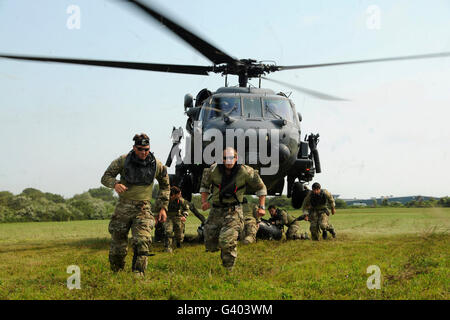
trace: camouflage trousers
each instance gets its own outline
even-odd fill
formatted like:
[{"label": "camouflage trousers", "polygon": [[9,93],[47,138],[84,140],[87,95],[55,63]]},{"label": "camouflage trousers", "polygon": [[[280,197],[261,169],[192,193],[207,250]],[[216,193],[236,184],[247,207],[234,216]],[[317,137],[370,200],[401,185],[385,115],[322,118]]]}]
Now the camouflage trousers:
[{"label": "camouflage trousers", "polygon": [[171,247],[173,243],[173,242],[174,237],[176,241],[180,243],[183,241],[184,237],[185,223],[181,221],[181,217],[177,216],[168,216],[166,220],[163,225],[164,227],[165,232],[164,243],[165,248],[167,248]]},{"label": "camouflage trousers", "polygon": [[312,240],[319,240],[319,233],[321,229],[323,231],[321,232],[330,231],[334,231],[334,229],[332,225],[328,223],[328,216],[326,212],[322,210],[321,211],[311,210],[309,214],[310,230],[312,238]]},{"label": "camouflage trousers", "polygon": [[121,200],[117,205],[114,213],[109,224],[108,230],[111,235],[112,239],[110,247],[109,258],[112,271],[118,271],[124,268],[125,264],[125,259],[128,249],[128,234],[131,228],[132,238],[132,245],[134,252],[132,271],[146,272],[147,264],[147,256],[149,253],[152,240],[151,236],[151,232],[155,224],[155,219],[151,213],[149,201],[128,201],[126,202]]},{"label": "camouflage trousers", "polygon": [[242,233],[244,225],[243,214],[241,206],[234,206],[236,207],[222,208],[211,208],[209,215],[205,223],[204,230],[205,243],[206,251],[214,252],[215,251],[221,250],[221,257],[223,266],[229,269],[233,267],[237,256],[237,243],[239,235]]},{"label": "camouflage trousers", "polygon": [[253,217],[245,217],[244,222],[244,228],[241,237],[243,244],[248,244],[255,243],[256,241],[256,236],[258,229],[258,221]]},{"label": "camouflage trousers", "polygon": [[297,222],[292,223],[289,227],[286,233],[286,239],[289,240],[304,240],[309,239],[309,238],[306,232],[304,234],[301,230],[300,224],[297,220]]}]

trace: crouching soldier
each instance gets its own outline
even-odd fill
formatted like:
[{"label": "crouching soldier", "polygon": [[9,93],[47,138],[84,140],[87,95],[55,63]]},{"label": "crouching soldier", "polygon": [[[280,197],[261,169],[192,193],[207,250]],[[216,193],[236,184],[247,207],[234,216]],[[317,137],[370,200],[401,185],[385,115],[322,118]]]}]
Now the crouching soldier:
[{"label": "crouching soldier", "polygon": [[320,184],[316,182],[312,185],[312,189],[309,193],[304,200],[302,207],[303,212],[307,214],[310,222],[310,227],[311,235],[313,240],[319,240],[319,230],[322,230],[322,235],[323,239],[327,239],[327,232],[329,232],[335,239],[336,235],[334,228],[328,221],[329,212],[327,207],[329,206],[333,215],[335,214],[335,202],[331,194],[325,189],[321,189]]},{"label": "crouching soldier", "polygon": [[223,266],[230,272],[233,268],[237,255],[237,243],[239,235],[243,232],[244,224],[243,210],[241,206],[247,186],[256,191],[259,201],[258,215],[262,217],[265,213],[265,199],[267,192],[266,187],[257,172],[252,168],[246,165],[237,164],[238,155],[235,149],[229,147],[224,150],[223,155],[224,164],[213,164],[209,169],[205,169],[203,173],[200,190],[202,201],[202,210],[206,210],[211,207],[207,197],[211,194],[210,199],[212,203],[212,207],[205,223],[204,230],[205,243],[206,251],[212,252],[221,250],[221,257]]},{"label": "crouching soldier", "polygon": [[283,230],[285,225],[287,227],[286,236],[286,240],[308,240],[309,238],[308,233],[302,233],[300,223],[301,220],[308,220],[307,215],[303,215],[297,218],[295,218],[284,210],[277,208],[272,204],[268,209],[271,217],[268,221],[277,226]]},{"label": "crouching soldier", "polygon": [[[147,267],[147,258],[150,254],[151,239],[151,232],[155,224],[155,219],[152,214],[150,204],[155,177],[159,184],[160,192],[156,204],[159,209],[158,222],[165,222],[169,196],[169,178],[166,167],[150,153],[149,137],[144,134],[134,135],[134,143],[133,150],[113,161],[107,169],[101,179],[102,184],[115,190],[119,196],[119,201],[112,216],[108,228],[112,238],[109,255],[111,269],[116,272],[123,269],[125,265],[125,259],[128,249],[128,234],[131,228],[132,236],[132,244],[134,252],[132,267],[133,272],[143,275]],[[120,173],[120,180],[115,179]]]}]

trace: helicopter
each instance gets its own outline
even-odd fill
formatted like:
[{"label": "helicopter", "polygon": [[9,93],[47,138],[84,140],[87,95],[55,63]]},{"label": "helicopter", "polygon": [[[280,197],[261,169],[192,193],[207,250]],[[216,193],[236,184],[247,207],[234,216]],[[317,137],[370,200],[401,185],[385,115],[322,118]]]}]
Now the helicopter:
[{"label": "helicopter", "polygon": [[[267,78],[266,74],[281,71],[387,61],[444,57],[450,55],[446,52],[420,55],[364,60],[302,65],[279,66],[274,63],[265,63],[250,59],[237,59],[217,48],[146,3],[135,0],[124,0],[165,27],[212,62],[211,66],[183,65],[94,60],[0,54],[0,57],[19,60],[75,64],[198,75],[206,76],[213,72],[225,76],[225,85],[214,92],[204,89],[198,93],[195,100],[189,95],[185,96],[184,110],[187,116],[186,131],[191,135],[195,135],[195,123],[199,123],[203,132],[213,129],[221,131],[228,129],[274,130],[278,131],[278,153],[280,161],[276,174],[261,176],[267,187],[269,195],[281,195],[284,189],[285,180],[287,180],[287,196],[292,198],[292,204],[295,209],[300,207],[306,194],[305,186],[321,169],[317,145],[319,141],[319,134],[308,134],[303,140],[300,125],[302,118],[291,99],[284,94],[261,88],[261,79],[276,82],[318,99],[341,101],[345,99]],[[199,191],[201,177],[204,169],[211,165],[202,161],[198,162],[191,160],[176,164],[175,174],[170,176],[172,184],[180,185],[185,199],[191,200],[192,194]],[[180,144],[183,134],[178,134],[166,164],[170,167],[172,160],[172,152]],[[228,86],[228,76],[238,76],[238,86]],[[254,88],[249,85],[249,79],[259,79],[259,88]],[[263,169],[262,163],[251,164],[258,169]],[[242,157],[246,163],[251,154],[247,153]],[[206,142],[200,147],[204,150],[210,145]],[[273,141],[268,139],[268,149]],[[250,195],[253,190],[247,190]]]}]

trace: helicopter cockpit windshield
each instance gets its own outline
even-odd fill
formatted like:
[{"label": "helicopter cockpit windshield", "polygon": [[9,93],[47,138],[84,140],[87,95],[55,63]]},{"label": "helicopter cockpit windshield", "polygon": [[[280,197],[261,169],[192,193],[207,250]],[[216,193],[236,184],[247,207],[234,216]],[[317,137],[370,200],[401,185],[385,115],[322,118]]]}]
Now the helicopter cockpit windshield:
[{"label": "helicopter cockpit windshield", "polygon": [[240,98],[236,97],[216,97],[209,101],[204,104],[201,116],[200,115],[201,120],[206,119],[210,119],[222,116],[222,115],[235,116],[241,116],[241,107]]},{"label": "helicopter cockpit windshield", "polygon": [[245,97],[244,99],[243,97],[244,109],[244,116],[248,118],[262,118],[261,104],[261,100],[260,97]]},{"label": "helicopter cockpit windshield", "polygon": [[282,99],[263,99],[263,101],[265,116],[267,118],[284,119],[291,122],[295,122],[294,119],[294,114],[291,106],[289,101]]}]

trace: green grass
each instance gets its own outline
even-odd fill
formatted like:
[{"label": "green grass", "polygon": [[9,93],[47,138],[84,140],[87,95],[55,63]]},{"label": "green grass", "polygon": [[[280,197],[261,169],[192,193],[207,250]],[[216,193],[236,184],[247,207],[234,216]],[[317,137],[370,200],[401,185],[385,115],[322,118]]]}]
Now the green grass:
[{"label": "green grass", "polygon": [[[202,244],[186,244],[172,255],[164,253],[160,242],[152,246],[156,256],[149,258],[149,266],[145,279],[138,279],[130,272],[131,252],[127,258],[126,271],[115,274],[109,270],[108,253],[110,237],[107,231],[108,221],[90,221],[0,224],[0,299],[350,299],[450,299],[449,248],[450,208],[382,208],[368,209],[339,210],[330,220],[338,232],[338,239],[317,242],[307,241],[260,241],[253,245],[238,247],[238,258],[235,269],[231,275],[226,273],[220,263],[219,253],[206,253]],[[66,268],[70,265],[78,265],[81,270],[81,290],[68,290],[66,286],[67,275]],[[381,270],[381,290],[369,290],[366,285],[367,277],[366,268],[371,265],[378,265]],[[194,217],[189,217],[187,227],[187,234],[195,234],[199,221]],[[305,232],[310,224],[302,222]],[[293,215],[299,215],[299,211],[292,211]]]}]

